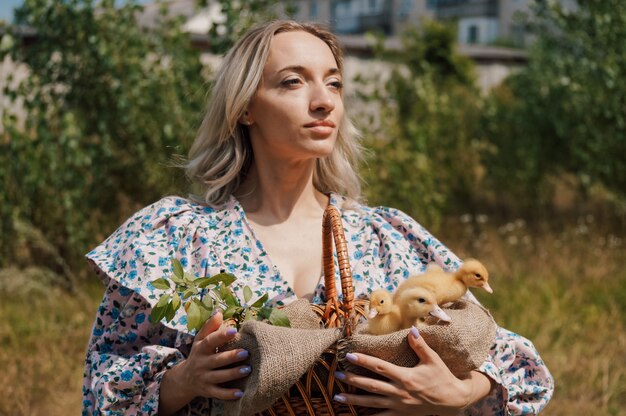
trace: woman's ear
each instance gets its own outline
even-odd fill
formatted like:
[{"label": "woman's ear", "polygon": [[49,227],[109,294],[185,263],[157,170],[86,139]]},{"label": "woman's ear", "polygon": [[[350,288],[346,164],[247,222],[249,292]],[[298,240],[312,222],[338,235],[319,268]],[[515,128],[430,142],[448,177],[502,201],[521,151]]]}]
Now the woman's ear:
[{"label": "woman's ear", "polygon": [[244,115],[241,116],[238,121],[242,124],[248,126],[249,126],[253,124],[253,121],[248,111],[245,111]]}]

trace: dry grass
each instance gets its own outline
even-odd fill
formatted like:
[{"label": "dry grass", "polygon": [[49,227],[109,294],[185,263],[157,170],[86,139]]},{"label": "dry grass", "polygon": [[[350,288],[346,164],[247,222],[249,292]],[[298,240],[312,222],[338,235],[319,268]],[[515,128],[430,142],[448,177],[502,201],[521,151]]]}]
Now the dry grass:
[{"label": "dry grass", "polygon": [[532,340],[557,381],[555,395],[543,414],[552,415],[623,415],[626,401],[626,269],[623,234],[616,235],[597,226],[591,216],[581,218],[575,223],[560,230],[530,229],[521,219],[495,228],[484,215],[477,218],[464,217],[459,221],[452,221],[443,228],[449,236],[450,247],[463,257],[476,257],[484,261],[491,273],[494,291],[493,295],[474,292],[493,313],[499,324]]},{"label": "dry grass", "polygon": [[[86,346],[96,309],[102,295],[102,284],[95,282],[82,285],[80,295],[73,295],[55,286],[35,291],[27,285],[20,285],[25,290],[0,291],[0,366],[5,381],[0,384],[0,415],[71,415],[80,414],[81,402],[82,368]],[[20,280],[20,275],[13,275],[13,279]],[[10,277],[5,274],[2,279]]]},{"label": "dry grass", "polygon": [[[522,221],[496,226],[483,216],[448,221],[437,235],[462,257],[470,256],[482,259],[491,271],[495,295],[476,294],[489,307],[500,324],[531,339],[536,345],[556,379],[557,390],[544,415],[625,415],[623,408],[626,398],[626,261],[622,237],[600,229],[589,217],[561,230],[531,230]],[[27,275],[0,272],[0,362],[5,382],[0,384],[0,414],[23,415],[67,415],[80,413],[82,364],[93,317],[103,291],[96,279],[80,285],[80,296],[68,294],[47,280],[41,285],[26,285]]]}]

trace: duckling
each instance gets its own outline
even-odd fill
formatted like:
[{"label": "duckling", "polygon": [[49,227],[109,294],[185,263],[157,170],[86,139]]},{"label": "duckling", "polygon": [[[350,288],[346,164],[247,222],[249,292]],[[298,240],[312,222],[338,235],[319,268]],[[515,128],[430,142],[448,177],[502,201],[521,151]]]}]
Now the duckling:
[{"label": "duckling", "polygon": [[391,294],[384,289],[373,291],[370,297],[368,320],[368,330],[371,334],[380,335],[391,333],[401,329],[401,319],[399,307],[394,304]]},{"label": "duckling", "polygon": [[474,259],[468,259],[464,263],[456,272],[452,273],[445,272],[441,267],[433,264],[428,266],[424,274],[410,277],[400,285],[395,294],[397,294],[412,287],[419,286],[424,287],[430,290],[435,294],[438,304],[440,305],[457,300],[464,295],[469,287],[480,287],[489,293],[493,293],[492,289],[488,283],[489,273],[482,263]]},{"label": "duckling", "polygon": [[438,305],[434,293],[423,287],[415,286],[402,291],[394,301],[400,310],[402,322],[402,328],[407,328],[413,325],[422,327],[426,325],[424,321],[430,315],[450,323],[451,319]]}]

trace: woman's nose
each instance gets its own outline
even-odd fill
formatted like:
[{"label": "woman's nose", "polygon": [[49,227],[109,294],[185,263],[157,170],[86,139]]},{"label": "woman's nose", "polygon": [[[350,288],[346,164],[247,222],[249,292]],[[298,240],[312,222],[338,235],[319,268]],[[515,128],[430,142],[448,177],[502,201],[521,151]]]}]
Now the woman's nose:
[{"label": "woman's nose", "polygon": [[316,111],[331,112],[335,107],[335,98],[327,85],[323,84],[320,85],[316,84],[312,87],[310,101],[310,110],[314,112]]}]

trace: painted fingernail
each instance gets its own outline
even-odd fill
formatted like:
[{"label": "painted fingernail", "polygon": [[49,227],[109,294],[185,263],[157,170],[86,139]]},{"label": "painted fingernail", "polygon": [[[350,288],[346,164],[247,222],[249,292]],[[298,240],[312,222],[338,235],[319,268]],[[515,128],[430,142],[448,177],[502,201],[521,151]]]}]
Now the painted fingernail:
[{"label": "painted fingernail", "polygon": [[350,361],[350,362],[354,362],[358,361],[358,357],[355,354],[349,353],[346,354],[346,359]]},{"label": "painted fingernail", "polygon": [[249,366],[247,366],[240,368],[239,371],[242,374],[249,374],[252,370],[253,369]]},{"label": "painted fingernail", "polygon": [[239,390],[234,393],[234,395],[236,398],[240,398],[243,397],[244,393],[244,392]]},{"label": "painted fingernail", "polygon": [[336,401],[342,403],[346,403],[346,397],[340,394],[338,394],[333,397],[333,399]]},{"label": "painted fingernail", "polygon": [[237,329],[235,328],[229,328],[226,330],[226,334],[229,336],[231,336],[237,333]]},{"label": "painted fingernail", "polygon": [[249,352],[246,350],[241,350],[243,351],[239,351],[236,355],[236,357],[240,359],[244,359],[248,357],[249,356]]},{"label": "painted fingernail", "polygon": [[335,377],[340,380],[344,380],[346,377],[346,375],[342,372],[337,371],[335,372],[334,373]]},{"label": "painted fingernail", "polygon": [[410,331],[414,338],[417,339],[420,337],[420,333],[418,329],[414,326],[413,326]]}]

